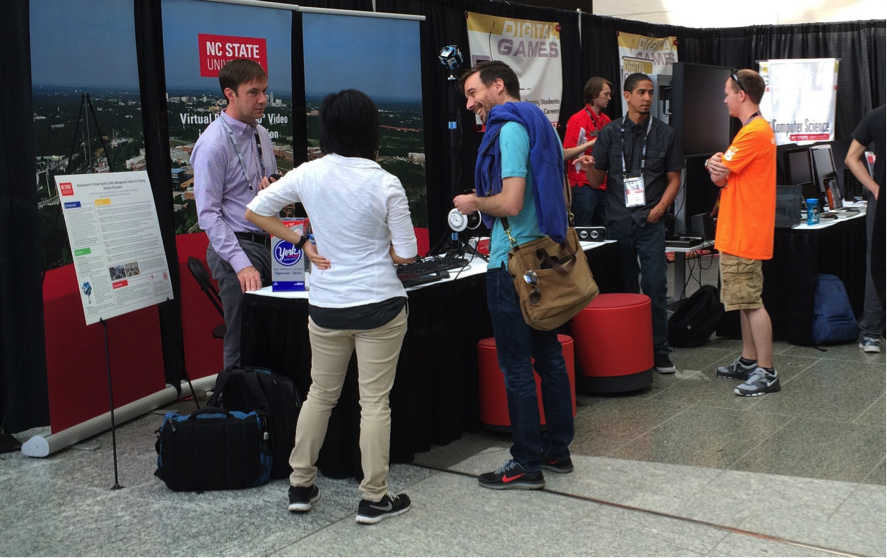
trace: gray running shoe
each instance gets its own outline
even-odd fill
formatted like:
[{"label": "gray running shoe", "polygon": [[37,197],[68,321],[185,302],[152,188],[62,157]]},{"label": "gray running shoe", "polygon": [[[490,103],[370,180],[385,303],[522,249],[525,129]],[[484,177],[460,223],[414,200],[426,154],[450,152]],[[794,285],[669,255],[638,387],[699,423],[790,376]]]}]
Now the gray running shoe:
[{"label": "gray running shoe", "polygon": [[777,392],[781,390],[779,379],[777,373],[770,374],[760,367],[756,367],[749,377],[745,382],[734,389],[734,393],[740,396],[753,397],[773,392]]},{"label": "gray running shoe", "polygon": [[732,364],[725,366],[718,367],[716,374],[718,378],[734,379],[745,380],[749,378],[752,373],[757,367],[757,363],[746,366],[740,362],[741,357],[737,357]]}]

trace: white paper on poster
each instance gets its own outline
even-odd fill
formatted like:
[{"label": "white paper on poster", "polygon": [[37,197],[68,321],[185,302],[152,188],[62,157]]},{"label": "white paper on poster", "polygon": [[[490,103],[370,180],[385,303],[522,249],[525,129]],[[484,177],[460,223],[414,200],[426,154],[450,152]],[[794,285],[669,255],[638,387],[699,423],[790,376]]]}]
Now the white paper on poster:
[{"label": "white paper on poster", "polygon": [[508,64],[518,76],[521,88],[521,100],[533,103],[540,107],[554,127],[558,125],[562,92],[562,72],[560,31],[558,22],[544,22],[500,17],[468,12],[467,24],[472,66],[481,61],[498,60]]},{"label": "white paper on poster", "polygon": [[777,145],[792,144],[805,145],[810,143],[834,140],[834,136],[839,59],[830,58],[816,59],[767,60],[759,62],[759,69],[767,87],[760,106],[762,114],[769,120],[776,137]]},{"label": "white paper on poster", "polygon": [[173,298],[172,285],[159,227],[153,195],[147,173],[143,171],[129,172],[55,176],[67,228],[82,304],[87,325],[147,307]]},{"label": "white paper on poster", "polygon": [[[621,82],[617,85],[618,91],[622,92],[622,86],[626,78],[633,73],[643,73],[649,76],[658,75],[673,75],[673,64],[678,61],[677,38],[673,36],[661,38],[653,38],[640,35],[622,32],[618,32],[617,37]],[[623,114],[627,114],[627,104],[621,93],[622,100]]]}]

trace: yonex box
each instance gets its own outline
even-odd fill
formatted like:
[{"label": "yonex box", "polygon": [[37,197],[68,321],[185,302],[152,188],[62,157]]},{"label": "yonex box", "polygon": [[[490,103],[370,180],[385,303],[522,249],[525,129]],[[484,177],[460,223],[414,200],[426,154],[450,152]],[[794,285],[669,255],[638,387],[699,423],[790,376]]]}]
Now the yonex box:
[{"label": "yonex box", "polygon": [[[278,237],[272,237],[271,249],[272,281],[272,291],[306,291],[305,277],[306,273],[306,258],[303,250],[299,249],[292,244]],[[297,230],[303,235],[307,234],[308,219],[282,219],[283,223],[287,226]]]}]

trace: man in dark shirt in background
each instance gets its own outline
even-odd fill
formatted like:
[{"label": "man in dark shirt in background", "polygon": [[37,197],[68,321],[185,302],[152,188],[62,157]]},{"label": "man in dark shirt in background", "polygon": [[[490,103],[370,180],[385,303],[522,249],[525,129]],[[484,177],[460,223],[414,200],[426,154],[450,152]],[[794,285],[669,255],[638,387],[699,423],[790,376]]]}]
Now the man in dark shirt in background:
[{"label": "man in dark shirt in background", "polygon": [[[884,274],[884,256],[883,243],[878,251],[872,250],[874,239],[884,239],[883,221],[876,233],[875,219],[880,187],[884,186],[885,176],[885,104],[868,113],[852,134],[852,141],[845,160],[846,166],[867,190],[866,235],[867,246],[866,255],[866,276],[863,313],[859,324],[862,338],[859,347],[868,353],[880,353],[880,338],[884,333],[884,300],[883,296]],[[870,175],[861,159],[870,143],[873,144],[876,158],[874,178]],[[880,295],[874,277],[880,275]]]},{"label": "man in dark shirt in background", "polygon": [[634,73],[625,80],[623,94],[628,106],[628,114],[604,127],[595,143],[591,156],[583,156],[583,165],[592,188],[598,188],[607,176],[606,219],[609,237],[618,241],[622,258],[624,291],[629,292],[642,292],[651,297],[655,370],[660,373],[674,373],[676,369],[669,358],[667,300],[667,261],[665,251],[665,226],[663,218],[679,191],[683,158],[673,129],[650,115],[654,92],[652,80],[646,74]]}]

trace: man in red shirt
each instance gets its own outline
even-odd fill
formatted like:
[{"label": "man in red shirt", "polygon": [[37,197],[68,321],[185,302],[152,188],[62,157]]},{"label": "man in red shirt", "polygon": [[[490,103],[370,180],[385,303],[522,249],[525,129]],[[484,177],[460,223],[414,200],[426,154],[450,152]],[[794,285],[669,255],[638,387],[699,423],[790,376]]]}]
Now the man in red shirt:
[{"label": "man in red shirt", "polygon": [[611,119],[601,111],[608,106],[612,92],[612,83],[602,77],[592,77],[584,87],[584,99],[586,106],[569,119],[564,140],[564,157],[566,162],[568,182],[573,188],[572,212],[576,226],[605,226],[604,213],[606,202],[606,179],[598,189],[591,187],[584,171],[581,167],[578,158],[583,155],[589,155],[598,133]]}]

